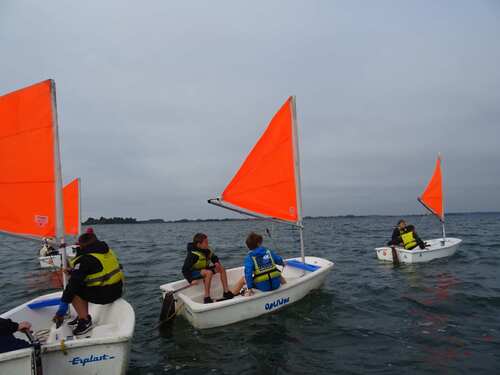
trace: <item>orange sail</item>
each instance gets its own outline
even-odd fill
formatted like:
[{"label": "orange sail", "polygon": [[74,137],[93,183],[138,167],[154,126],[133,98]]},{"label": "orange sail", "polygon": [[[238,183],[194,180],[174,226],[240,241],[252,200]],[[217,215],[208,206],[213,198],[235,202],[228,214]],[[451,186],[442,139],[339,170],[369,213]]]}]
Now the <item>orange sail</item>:
[{"label": "orange sail", "polygon": [[442,221],[444,221],[443,193],[442,188],[441,160],[440,155],[438,156],[434,173],[426,188],[423,193],[418,199],[426,208],[434,214]]},{"label": "orange sail", "polygon": [[76,178],[65,186],[63,189],[64,216],[65,234],[73,236],[78,236],[80,233],[80,179]]},{"label": "orange sail", "polygon": [[296,223],[300,221],[300,204],[297,167],[298,161],[296,138],[294,122],[294,98],[290,97],[275,115],[262,135],[222,194],[221,201],[225,202],[249,212],[260,215]]},{"label": "orange sail", "polygon": [[53,108],[53,93],[51,81],[47,80],[42,82],[0,97],[0,231],[9,233],[34,237],[56,237],[56,219],[55,198],[56,182],[55,161],[56,135]]}]

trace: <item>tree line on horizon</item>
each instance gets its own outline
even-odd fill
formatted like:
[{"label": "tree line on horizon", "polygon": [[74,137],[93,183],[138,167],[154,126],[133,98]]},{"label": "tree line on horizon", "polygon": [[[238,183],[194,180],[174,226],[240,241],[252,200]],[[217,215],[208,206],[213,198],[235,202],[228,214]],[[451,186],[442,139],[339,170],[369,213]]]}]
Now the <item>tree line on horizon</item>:
[{"label": "tree line on horizon", "polygon": [[[113,217],[107,218],[102,216],[99,218],[90,217],[85,221],[81,225],[117,224],[132,224],[155,223],[177,223],[200,222],[219,222],[234,221],[255,220],[259,220],[254,218],[228,218],[188,219],[185,218],[174,220],[154,219],[142,220],[132,217]],[[315,219],[340,218],[371,217],[382,217],[380,216],[393,217],[422,216],[431,215],[429,214],[416,214],[394,215],[357,215],[347,214],[349,215],[327,216],[304,216],[305,220]],[[465,213],[455,212],[446,214],[449,216],[467,214],[497,214],[497,212],[473,212]]]}]

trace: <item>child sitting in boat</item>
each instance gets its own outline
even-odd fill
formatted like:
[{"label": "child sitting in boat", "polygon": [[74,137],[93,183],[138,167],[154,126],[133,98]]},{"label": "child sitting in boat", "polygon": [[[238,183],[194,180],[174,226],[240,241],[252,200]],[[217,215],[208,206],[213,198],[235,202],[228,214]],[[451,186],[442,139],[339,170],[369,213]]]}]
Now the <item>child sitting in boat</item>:
[{"label": "child sitting in boat", "polygon": [[420,238],[416,232],[414,225],[407,225],[403,219],[398,222],[398,226],[394,229],[391,241],[389,241],[388,246],[393,246],[402,245],[405,249],[410,250],[414,249],[418,246],[421,249],[425,249],[426,245]]},{"label": "child sitting in boat", "polygon": [[109,304],[120,298],[122,294],[124,276],[117,257],[105,242],[99,240],[93,232],[88,232],[79,236],[78,243],[80,247],[75,258],[71,262],[71,269],[67,271],[70,275],[68,283],[63,293],[59,307],[53,320],[60,326],[68,310],[68,303],[72,304],[78,315],[74,320],[67,323],[71,326],[76,326],[73,331],[76,336],[89,332],[93,327],[91,317],[88,313],[88,303],[101,304]]},{"label": "child sitting in boat", "polygon": [[209,247],[208,236],[203,233],[197,233],[193,238],[193,242],[187,244],[187,253],[182,270],[183,275],[188,282],[192,285],[196,285],[201,278],[204,284],[204,303],[212,303],[213,301],[210,295],[211,280],[214,274],[219,273],[223,287],[223,299],[229,299],[233,298],[233,293],[229,290],[228,285],[226,272],[219,259]]},{"label": "child sitting in boat", "polygon": [[272,251],[262,246],[263,240],[263,236],[253,232],[247,236],[246,242],[249,252],[244,260],[244,277],[238,280],[232,292],[234,294],[239,294],[242,288],[246,283],[247,289],[246,296],[253,295],[253,287],[262,291],[270,291],[279,288],[281,284],[287,283],[276,266],[285,264],[283,258]]},{"label": "child sitting in boat", "polygon": [[387,244],[389,246],[393,246],[398,245],[402,243],[400,235],[406,232],[406,224],[405,220],[401,219],[400,219],[397,224],[397,225],[394,229],[392,234],[391,239]]},{"label": "child sitting in boat", "polygon": [[54,240],[49,239],[44,237],[43,241],[43,245],[39,252],[39,256],[43,257],[48,256],[52,256],[59,255],[59,252],[54,248],[53,244],[55,243]]}]

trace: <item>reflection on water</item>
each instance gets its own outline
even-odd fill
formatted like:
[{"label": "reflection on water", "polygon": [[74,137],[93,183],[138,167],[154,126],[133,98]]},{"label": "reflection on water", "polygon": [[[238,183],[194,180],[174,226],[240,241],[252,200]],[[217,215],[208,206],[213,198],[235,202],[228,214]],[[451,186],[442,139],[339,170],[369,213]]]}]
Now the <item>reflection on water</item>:
[{"label": "reflection on water", "polygon": [[[413,317],[415,324],[411,327],[415,332],[416,339],[422,345],[423,357],[423,361],[427,363],[432,367],[437,367],[446,368],[460,357],[464,358],[470,357],[471,353],[466,347],[466,342],[462,339],[452,334],[453,328],[457,325],[450,318],[449,314],[445,313],[451,306],[450,295],[452,295],[453,287],[461,283],[459,279],[449,272],[444,272],[438,274],[432,278],[434,285],[427,287],[427,280],[423,280],[420,287],[420,291],[406,295],[405,298],[416,303],[409,310],[409,315]],[[418,288],[417,284],[413,278],[412,288]]]},{"label": "reflection on water", "polygon": [[58,270],[43,269],[38,272],[32,272],[26,275],[26,279],[25,280],[26,286],[29,290],[36,291],[45,292],[49,289],[61,289],[63,284],[62,271]]}]

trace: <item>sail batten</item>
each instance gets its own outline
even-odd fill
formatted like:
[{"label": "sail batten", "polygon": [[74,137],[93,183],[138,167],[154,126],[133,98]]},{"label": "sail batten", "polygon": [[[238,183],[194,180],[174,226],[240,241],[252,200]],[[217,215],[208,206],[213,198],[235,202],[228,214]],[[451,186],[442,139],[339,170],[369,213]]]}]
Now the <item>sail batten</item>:
[{"label": "sail batten", "polygon": [[301,221],[299,200],[300,194],[297,183],[297,157],[294,124],[294,99],[290,96],[274,116],[268,126],[221,195],[220,201],[262,217],[274,218],[283,222],[297,224]]}]

